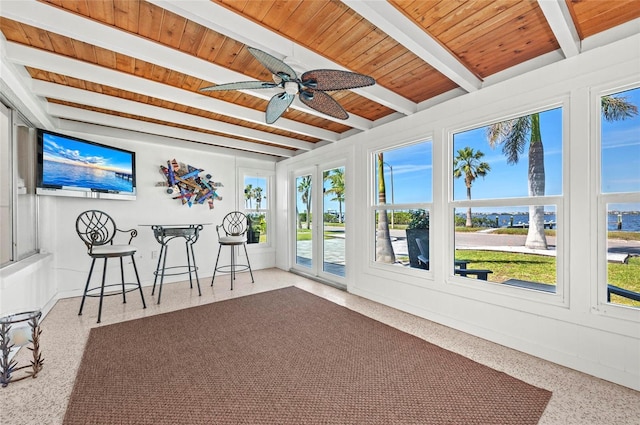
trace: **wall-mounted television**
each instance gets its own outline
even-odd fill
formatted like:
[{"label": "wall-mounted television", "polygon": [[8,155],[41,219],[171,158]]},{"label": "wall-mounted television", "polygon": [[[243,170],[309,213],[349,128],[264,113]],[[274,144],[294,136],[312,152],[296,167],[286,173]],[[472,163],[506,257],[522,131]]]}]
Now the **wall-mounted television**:
[{"label": "wall-mounted television", "polygon": [[130,151],[41,129],[37,130],[37,160],[36,193],[40,195],[48,195],[112,199],[125,199],[132,200],[136,198],[135,153]]}]

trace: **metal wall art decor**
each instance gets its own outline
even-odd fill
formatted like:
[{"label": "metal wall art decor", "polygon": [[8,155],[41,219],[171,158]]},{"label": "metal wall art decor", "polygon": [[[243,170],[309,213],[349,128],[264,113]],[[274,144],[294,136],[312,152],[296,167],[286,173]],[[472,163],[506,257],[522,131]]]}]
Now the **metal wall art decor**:
[{"label": "metal wall art decor", "polygon": [[[11,382],[15,382],[29,377],[36,378],[38,373],[42,370],[44,361],[41,354],[39,341],[41,332],[39,321],[42,313],[39,310],[14,314],[0,318],[0,385],[5,388]],[[18,366],[15,358],[10,358],[12,351],[26,345],[32,353],[32,358],[29,364]],[[21,370],[25,373],[19,378],[14,378],[13,374]],[[20,326],[28,322],[28,327]]]},{"label": "metal wall art decor", "polygon": [[168,194],[173,195],[172,199],[179,199],[183,205],[188,205],[190,207],[195,204],[202,204],[207,203],[210,209],[214,209],[214,200],[222,200],[222,197],[217,194],[216,190],[224,185],[219,182],[213,182],[211,174],[199,175],[205,170],[173,160],[168,160],[166,166],[160,164],[160,171],[165,176],[166,181],[158,183],[158,186],[169,186],[166,190]]}]

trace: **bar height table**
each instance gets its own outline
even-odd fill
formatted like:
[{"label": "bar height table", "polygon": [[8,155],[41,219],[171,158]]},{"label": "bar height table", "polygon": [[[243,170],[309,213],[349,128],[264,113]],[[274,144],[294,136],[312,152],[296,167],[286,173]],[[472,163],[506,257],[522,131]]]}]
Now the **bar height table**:
[{"label": "bar height table", "polygon": [[[193,250],[193,246],[198,240],[200,232],[204,226],[212,223],[205,223],[203,224],[177,224],[165,225],[155,224],[142,226],[150,226],[154,233],[155,238],[161,247],[156,270],[154,273],[154,282],[152,292],[154,296],[158,276],[160,276],[158,299],[157,303],[160,303],[164,277],[183,274],[189,274],[190,287],[193,288],[192,271],[195,275],[199,294],[201,297],[201,290],[197,271],[197,267]],[[187,265],[174,266],[166,267],[166,262],[169,242],[178,238],[183,238],[185,242],[187,261]],[[177,269],[186,269],[183,271],[171,271]]]}]

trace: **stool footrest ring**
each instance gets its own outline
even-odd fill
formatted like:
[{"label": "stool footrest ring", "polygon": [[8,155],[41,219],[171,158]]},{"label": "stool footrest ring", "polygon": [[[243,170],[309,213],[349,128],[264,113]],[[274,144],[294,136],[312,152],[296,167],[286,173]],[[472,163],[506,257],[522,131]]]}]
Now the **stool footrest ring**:
[{"label": "stool footrest ring", "polygon": [[[104,286],[105,290],[104,296],[122,295],[122,283],[115,283],[113,284],[109,284]],[[93,293],[101,290],[102,289],[101,285],[87,290],[85,296],[88,297],[100,297],[100,293]],[[125,283],[125,293],[139,290],[138,289],[138,283]],[[112,289],[107,292],[107,288],[119,288],[117,289]]]},{"label": "stool footrest ring", "polygon": [[[191,265],[192,266],[185,265],[181,265],[183,266],[176,266],[166,267],[164,268],[165,272],[161,270],[157,270],[153,272],[154,276],[172,276],[185,274],[189,274],[198,270],[198,267]],[[172,269],[187,269],[184,271],[174,272],[170,273],[166,273],[166,270],[170,270]]]},{"label": "stool footrest ring", "polygon": [[217,272],[226,273],[246,271],[250,269],[250,265],[240,264],[236,264],[232,265],[226,265],[217,267],[216,270]]}]

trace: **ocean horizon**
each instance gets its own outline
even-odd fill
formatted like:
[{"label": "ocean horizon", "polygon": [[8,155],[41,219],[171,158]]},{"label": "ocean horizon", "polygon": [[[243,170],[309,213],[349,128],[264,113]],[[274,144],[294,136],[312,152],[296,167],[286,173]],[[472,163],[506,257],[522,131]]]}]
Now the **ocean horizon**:
[{"label": "ocean horizon", "polygon": [[[609,231],[619,231],[640,232],[640,211],[634,212],[611,212],[608,214],[607,227]],[[520,227],[529,223],[529,214],[520,212],[512,213],[503,212],[501,213],[472,213],[474,218],[482,218],[495,225],[493,227]],[[545,213],[545,223],[554,223],[554,229],[557,222],[555,213]],[[622,223],[620,230],[618,228],[618,220],[620,219]],[[457,214],[461,217],[467,217],[463,214]],[[497,217],[497,226],[495,226]]]}]

